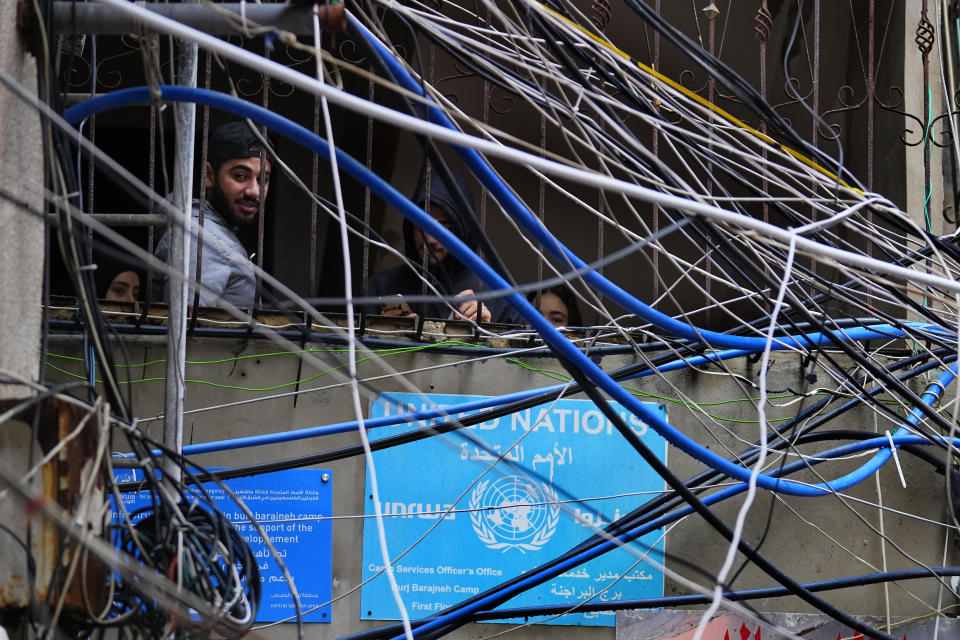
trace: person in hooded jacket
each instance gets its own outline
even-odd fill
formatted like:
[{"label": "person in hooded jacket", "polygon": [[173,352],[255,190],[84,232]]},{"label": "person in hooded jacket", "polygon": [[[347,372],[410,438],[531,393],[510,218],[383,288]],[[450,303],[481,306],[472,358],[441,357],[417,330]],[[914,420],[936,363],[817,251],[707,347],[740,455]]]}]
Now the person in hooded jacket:
[{"label": "person in hooded jacket", "polygon": [[[374,311],[387,315],[418,315],[430,318],[460,317],[479,322],[492,322],[518,324],[522,322],[518,314],[504,301],[497,299],[480,302],[471,298],[480,288],[480,280],[435,238],[423,232],[406,219],[402,223],[405,256],[419,269],[426,251],[427,271],[422,276],[429,280],[442,295],[460,298],[449,303],[456,309],[456,313],[442,300],[421,303],[385,304]],[[462,175],[451,173],[456,186],[464,197],[462,206],[437,171],[431,175],[429,205],[426,197],[425,180],[421,180],[412,198],[414,203],[422,207],[436,220],[464,242],[467,246],[476,251],[478,243],[473,230],[477,225],[470,223],[474,215],[472,192]],[[371,276],[368,282],[368,296],[384,297],[420,295],[423,290],[423,280],[408,264],[402,264]]]}]

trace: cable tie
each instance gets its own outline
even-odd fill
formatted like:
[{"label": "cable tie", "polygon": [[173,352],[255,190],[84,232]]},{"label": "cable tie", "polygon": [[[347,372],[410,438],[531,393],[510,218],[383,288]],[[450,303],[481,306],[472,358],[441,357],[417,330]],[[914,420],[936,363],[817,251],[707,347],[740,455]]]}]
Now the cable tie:
[{"label": "cable tie", "polygon": [[903,488],[906,488],[907,486],[900,462],[898,457],[897,450],[894,444],[890,431],[886,429],[885,434],[888,440],[901,482]]},{"label": "cable tie", "polygon": [[[579,107],[583,97],[585,93],[585,88],[578,85],[577,98],[575,102],[572,106],[573,113],[579,113]],[[591,68],[584,73],[588,78],[592,72]]]},{"label": "cable tie", "polygon": [[272,30],[266,34],[264,44],[265,48],[268,52],[272,52],[274,48],[276,42],[280,34],[279,30]]},{"label": "cable tie", "polygon": [[64,202],[69,203],[70,200],[80,196],[81,195],[79,191],[74,191],[54,196],[50,199],[56,202]]},{"label": "cable tie", "polygon": [[945,385],[939,380],[933,380],[929,385],[928,389],[926,393],[933,395],[935,394],[929,389],[935,386],[940,388],[940,394],[937,394],[935,400],[930,404],[933,406],[938,403],[941,399],[946,393]]}]

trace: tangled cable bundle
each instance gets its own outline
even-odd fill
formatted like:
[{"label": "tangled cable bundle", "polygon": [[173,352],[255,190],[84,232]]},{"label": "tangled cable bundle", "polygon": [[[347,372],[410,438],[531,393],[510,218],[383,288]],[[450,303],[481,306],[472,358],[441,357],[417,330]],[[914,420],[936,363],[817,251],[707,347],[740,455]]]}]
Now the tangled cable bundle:
[{"label": "tangled cable bundle", "polygon": [[[111,524],[111,538],[121,550],[207,602],[229,622],[241,629],[247,629],[252,625],[260,598],[260,576],[257,563],[249,547],[229,521],[196,491],[191,491],[172,509],[161,500],[153,506],[144,507],[130,513],[130,523]],[[114,613],[117,619],[144,629],[164,629],[169,622],[166,613],[153,602],[128,588],[122,580],[115,586]]]},{"label": "tangled cable bundle", "polygon": [[[571,608],[561,603],[503,610],[509,600],[613,549],[629,549],[633,540],[689,517],[727,546],[723,566],[670,574],[693,594],[640,601],[579,602],[580,611],[709,604],[700,629],[721,604],[754,615],[738,601],[787,593],[868,637],[891,639],[836,604],[830,590],[895,580],[927,578],[945,591],[960,569],[905,551],[882,526],[886,506],[878,499],[879,528],[859,515],[846,491],[878,479],[881,469],[900,468],[900,453],[921,459],[942,480],[944,503],[955,507],[929,521],[946,532],[957,528],[958,497],[956,406],[960,256],[955,233],[938,234],[930,221],[930,184],[924,184],[923,211],[910,212],[867,187],[837,148],[808,139],[746,78],[644,0],[596,1],[585,12],[567,1],[459,4],[447,2],[371,3],[349,12],[349,38],[370,65],[357,77],[370,84],[369,95],[351,95],[325,77],[329,67],[344,75],[357,73],[356,65],[285,36],[284,41],[317,57],[316,78],[122,0],[100,2],[164,34],[196,43],[220,61],[246,67],[317,100],[313,130],[262,105],[211,89],[160,84],[161,68],[149,74],[150,86],[121,88],[57,112],[2,75],[4,85],[43,114],[51,164],[48,204],[57,211],[56,240],[76,291],[85,351],[75,358],[44,351],[45,369],[90,383],[85,393],[110,401],[110,424],[123,432],[148,481],[109,483],[116,505],[125,494],[146,490],[130,513],[109,525],[109,539],[137,568],[110,576],[110,610],[87,621],[95,625],[132,625],[150,637],[167,637],[183,625],[222,622],[235,636],[250,628],[257,614],[261,575],[249,548],[201,484],[365,455],[371,472],[364,493],[379,506],[374,452],[440,437],[491,454],[479,424],[583,392],[631,451],[663,479],[669,489],[591,533],[571,549],[454,605],[411,621],[397,583],[391,582],[402,622],[354,633],[350,640],[434,640],[470,622],[508,617],[561,615]],[[184,383],[251,396],[189,409],[189,413],[242,411],[246,404],[335,391],[349,396],[350,419],[307,428],[185,445],[183,456],[247,449],[243,463],[213,476],[143,437],[128,389],[161,381],[143,364],[119,363],[108,345],[116,337],[101,313],[84,253],[90,236],[77,219],[144,266],[175,280],[183,275],[82,212],[78,154],[197,238],[198,225],[72,129],[99,113],[159,101],[202,105],[251,121],[327,163],[336,198],[325,202],[275,155],[274,173],[285,172],[340,233],[344,296],[309,299],[258,267],[266,301],[291,316],[286,330],[257,323],[244,310],[222,305],[233,318],[195,329],[195,336],[263,337],[273,352],[188,363]],[[409,300],[457,304],[425,267],[385,241],[367,217],[344,209],[341,178],[434,238],[483,284],[478,299],[503,299],[529,326],[501,333],[474,326],[476,337],[539,339],[532,345],[491,348],[449,340],[426,345],[358,335],[360,310],[379,301],[362,297],[349,251],[356,238],[404,264],[423,290]],[[334,144],[330,106],[415,135],[434,177],[448,175],[452,154],[484,191],[485,214],[516,236],[516,255],[505,260],[481,223],[473,246],[427,213],[384,176]],[[832,500],[917,568],[902,572],[873,567],[869,574],[803,583],[775,561],[765,531],[757,543],[744,536],[744,521],[760,491],[790,508],[795,500]],[[538,124],[538,136],[505,132],[448,97],[424,61],[439,54],[516,101]],[[428,405],[412,374],[447,374],[450,367],[496,359],[523,367],[528,386],[442,408]],[[737,114],[708,99],[634,49],[608,39],[614,11],[682,54]],[[763,1],[748,25],[765,47],[784,31],[783,75],[798,109],[807,109],[815,131],[834,131],[791,85],[790,56],[806,36],[806,4],[799,0],[785,26]],[[204,372],[248,358],[296,358],[316,374],[241,386]],[[559,286],[593,318],[585,335],[555,328],[526,295]],[[701,467],[685,479],[653,454],[612,404],[612,399]],[[276,461],[260,453],[268,445],[355,431],[360,442]],[[423,407],[372,419],[364,416],[363,399],[374,395],[375,384],[423,397]],[[715,402],[692,398],[674,372],[722,376],[740,396]],[[624,246],[594,260],[563,226],[568,221]],[[800,362],[799,385],[770,389],[776,352]],[[735,592],[737,553],[774,587]],[[178,591],[209,606],[199,621],[172,617]],[[453,357],[404,371],[401,356],[434,350]],[[390,548],[380,512],[374,514],[384,567],[406,551]],[[733,526],[718,516],[715,506],[741,495],[744,503]],[[367,432],[432,420],[431,426],[368,441]],[[718,404],[748,402],[748,420],[719,415]],[[595,355],[630,353],[635,359],[615,369]],[[183,487],[156,470],[162,461],[183,471]],[[555,487],[563,506],[583,500],[574,487]],[[334,305],[348,317],[344,329],[317,310]],[[509,265],[536,262],[538,278],[520,277]],[[343,348],[304,349],[306,337],[334,341]],[[675,408],[667,419],[644,403],[651,398]],[[607,266],[629,263],[630,278],[617,278]],[[563,217],[544,211],[547,197],[562,204]],[[510,472],[535,478],[536,470],[517,462]],[[654,283],[650,300],[637,292],[639,280]],[[545,354],[560,363],[553,369],[531,363]],[[922,602],[931,615],[944,616],[943,603]],[[327,332],[307,336],[304,319]],[[418,324],[417,337],[435,336]],[[19,203],[26,215],[45,215]],[[710,3],[713,12],[734,4]],[[701,427],[708,440],[689,435]]]}]

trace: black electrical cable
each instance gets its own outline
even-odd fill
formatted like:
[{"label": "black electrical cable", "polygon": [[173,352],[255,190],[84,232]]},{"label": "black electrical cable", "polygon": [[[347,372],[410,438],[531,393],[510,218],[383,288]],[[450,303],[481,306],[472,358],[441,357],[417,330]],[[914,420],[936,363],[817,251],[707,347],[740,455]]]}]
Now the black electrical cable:
[{"label": "black electrical cable", "polygon": [[[569,271],[558,276],[543,279],[532,283],[515,285],[505,289],[499,289],[478,293],[474,297],[479,300],[501,299],[513,293],[531,293],[554,286],[567,284],[589,271],[602,270],[604,266],[610,265],[626,258],[657,242],[661,238],[694,223],[695,218],[686,217],[660,227],[657,231],[642,239],[619,249],[581,267],[575,268],[568,264]],[[403,299],[412,303],[442,300],[453,304],[457,299],[456,295],[405,295]],[[306,298],[307,303],[318,305],[331,304],[344,299],[340,298]],[[358,305],[377,303],[379,298],[370,297],[366,298],[358,297],[353,300]]]},{"label": "black electrical cable", "polygon": [[[525,7],[528,20],[546,34],[544,41],[566,70],[575,77],[582,86],[588,86],[589,84],[577,65],[564,48],[558,46],[556,38],[561,37],[542,18],[529,7]],[[674,187],[684,189],[685,185],[681,184],[674,176],[672,171],[661,158],[655,155],[643,145],[638,145],[636,148],[643,152],[643,158],[637,158],[643,167],[655,172],[657,176],[667,184]],[[615,121],[616,115],[609,106],[602,103],[594,106],[599,110]]]},{"label": "black electrical cable", "polygon": [[[777,438],[771,441],[769,447],[777,450],[821,437],[816,430],[860,405],[862,401],[858,398],[852,399],[827,414],[811,419],[837,397],[830,396],[816,403],[773,431]],[[639,523],[648,521],[665,514],[675,506],[673,496],[663,495],[652,499],[621,518],[622,525],[618,523],[608,525],[607,533],[617,535]],[[723,477],[722,473],[712,469],[701,471],[687,482],[691,487],[709,488],[709,484]],[[736,455],[733,459],[745,465],[752,464],[758,454],[756,448],[760,442],[755,442],[753,446]],[[921,374],[935,367],[935,363],[927,363],[901,376],[903,381]],[[802,424],[803,428],[796,431],[791,438],[785,439],[782,434]],[[879,386],[869,393],[878,394],[886,390],[883,386]],[[644,520],[633,520],[641,516]],[[952,360],[957,359],[954,351]],[[910,359],[919,360],[920,356]]]},{"label": "black electrical cable", "polygon": [[[590,538],[563,554],[555,558],[446,609],[444,613],[466,606],[525,579],[529,575],[551,568],[581,552],[605,542],[607,538],[594,534]],[[825,441],[859,440],[876,436],[874,432],[845,430],[806,434],[801,439],[801,444]],[[401,624],[391,624],[345,636],[339,640],[380,640],[391,637],[402,631]],[[903,445],[901,450],[921,458],[943,474],[944,460],[933,454],[926,447],[915,445]],[[612,525],[604,530],[610,536],[622,536],[673,509],[672,508],[635,523],[629,528],[622,526],[614,530]],[[486,613],[479,612],[471,618],[475,621],[482,619],[495,619],[515,610],[497,610]],[[579,611],[596,610],[604,605],[589,604],[575,607]],[[413,628],[421,626],[436,616],[410,621]],[[679,505],[685,502],[673,492],[663,494]],[[918,577],[932,575],[925,569],[917,569]],[[699,598],[704,596],[678,596],[683,604],[682,598]],[[787,589],[783,587],[783,595],[794,595]],[[551,607],[554,614],[563,612],[555,610],[564,607]],[[820,464],[826,460],[814,460],[813,464]],[[954,468],[950,473],[960,476]],[[615,608],[621,608],[618,603],[612,603]],[[569,603],[563,610],[570,609]]]},{"label": "black electrical cable", "polygon": [[[558,358],[567,370],[577,381],[582,389],[630,445],[656,473],[662,477],[673,490],[683,497],[684,501],[714,529],[730,542],[734,540],[733,532],[681,481],[667,467],[645,444],[642,440],[622,419],[596,387],[587,379],[582,372],[558,354]],[[773,579],[788,588],[791,592],[822,612],[864,634],[883,640],[894,640],[891,636],[869,626],[847,613],[818,597],[791,578],[755,550],[741,538],[737,543],[738,549]],[[437,634],[428,633],[420,635],[420,640],[435,640]],[[494,608],[512,596],[504,596],[504,600],[494,603]],[[461,624],[452,624],[448,627],[457,627]]]},{"label": "black electrical cable", "polygon": [[874,208],[873,211],[876,216],[890,225],[893,229],[903,234],[905,238],[917,237],[924,246],[934,247],[945,255],[950,257],[954,260],[960,262],[960,248],[953,240],[957,239],[952,236],[937,236],[925,230],[912,225],[909,220],[892,211],[882,208]]},{"label": "black electrical cable", "polygon": [[[374,440],[370,443],[373,452],[443,434],[542,404],[558,397],[558,392],[543,393],[526,400],[516,401],[500,407],[484,410],[458,420],[452,419],[436,425],[405,433]],[[221,470],[215,475],[224,480],[239,477],[245,477],[276,471],[326,463],[364,454],[359,444],[318,453]],[[610,373],[617,380],[638,374],[648,369],[648,365],[643,362],[625,366]],[[679,354],[667,353],[651,360],[651,366],[658,366],[682,356],[684,350],[691,351],[689,347],[681,347]],[[893,371],[928,357],[921,354],[896,363],[886,370]],[[821,408],[818,402],[796,419],[805,419]],[[580,385],[573,383],[561,397],[580,393]],[[136,483],[125,483],[120,485],[120,490],[124,492],[136,490]],[[852,400],[846,404],[847,410],[855,406],[858,401]],[[875,395],[883,390],[879,387],[866,393]],[[198,473],[198,478],[204,482],[211,478]],[[788,422],[780,428],[789,428],[794,422]],[[949,354],[943,351],[944,358]],[[935,362],[928,365],[933,368]],[[924,368],[917,373],[928,370]]]},{"label": "black electrical cable", "polygon": [[[665,121],[662,114],[648,99],[632,90],[632,85],[624,78],[624,70],[620,67],[607,65],[605,58],[593,55],[593,51],[588,48],[576,46],[559,31],[536,14],[531,14],[531,19],[535,19],[542,30],[548,34],[546,41],[561,60],[568,72],[575,76],[581,84],[587,85],[588,81],[580,71],[581,67],[573,63],[565,52],[567,50],[584,61],[584,66],[602,75],[604,79],[615,87],[642,111],[650,117]],[[711,164],[719,167],[755,195],[765,195],[759,187],[753,185],[729,165],[725,156],[690,140],[684,133],[676,131],[672,134],[681,145],[691,151],[696,162],[702,167],[704,166],[700,155],[709,155]],[[776,201],[769,203],[790,220],[794,219],[791,213],[782,207],[782,203]],[[735,201],[731,205],[739,212],[745,213],[739,203]],[[722,190],[722,195],[730,195],[719,182],[715,182]],[[624,154],[626,150],[619,144],[616,150]],[[566,47],[561,51],[557,42],[563,42]],[[605,112],[610,115],[609,108],[604,108]]]},{"label": "black electrical cable", "polygon": [[[211,624],[220,627],[218,634],[238,638],[253,624],[261,594],[261,583],[257,559],[236,528],[218,508],[212,497],[202,485],[174,483],[159,472],[150,448],[157,448],[189,478],[192,470],[183,457],[148,439],[145,434],[128,427],[124,431],[129,445],[142,461],[143,479],[138,483],[138,490],[147,492],[147,504],[130,514],[130,518],[109,525],[110,537],[120,549],[145,566],[155,570],[220,611],[216,620],[201,621],[200,626]],[[121,626],[134,625],[148,634],[164,629],[169,623],[169,615],[138,590],[136,584],[119,581],[114,586],[110,616],[105,622],[91,621],[94,625]],[[115,484],[108,475],[108,488],[117,499],[122,501]]]},{"label": "black electrical cable", "polygon": [[[443,612],[446,613],[476,601],[507,585],[523,579],[548,567],[552,566],[589,547],[581,545],[576,548],[546,564],[528,571],[512,580],[491,589],[484,593],[457,604]],[[803,438],[804,443],[837,440],[860,440],[866,437],[875,437],[876,433],[861,431],[833,431],[829,432],[809,434]],[[396,633],[398,624],[380,628],[348,636],[349,640],[369,640],[386,637]],[[908,453],[916,453],[941,473],[943,469],[943,461],[920,446],[909,445],[901,448]],[[552,614],[562,613],[570,609],[571,604],[545,608]],[[925,569],[919,569],[916,577],[938,576]],[[577,606],[577,610],[604,610],[602,603],[583,609]],[[493,610],[483,615],[483,619],[497,618],[496,611]],[[782,595],[797,595],[784,586]],[[415,628],[431,619],[411,622]],[[499,613],[515,613],[517,610],[499,611]],[[826,460],[814,460],[813,464],[820,464]],[[618,609],[625,608],[617,603],[614,608]],[[799,470],[798,464],[794,463],[794,471]],[[606,540],[598,539],[597,544]],[[531,613],[527,615],[543,615]],[[477,620],[476,614],[472,619]],[[955,474],[956,470],[950,469]]]},{"label": "black electrical cable", "polygon": [[[514,88],[504,83],[501,79],[486,72],[483,68],[473,64],[471,59],[465,56],[460,48],[451,46],[429,30],[424,30],[423,33],[455,59],[459,60],[492,83],[503,88],[508,91],[515,92]],[[561,116],[552,105],[556,103],[564,107],[568,106],[546,95],[542,99],[538,99],[539,93],[531,89],[530,93],[524,94],[525,98],[533,100],[542,106],[550,109],[559,117]],[[526,85],[526,80],[517,76],[494,61],[484,59],[488,63],[497,67],[500,72],[513,78],[516,83]],[[633,158],[648,170],[650,167],[648,162],[640,159]],[[602,130],[594,134],[603,135]],[[639,148],[645,148],[638,142]],[[654,156],[649,157],[657,160]],[[666,164],[660,166],[665,168]]]},{"label": "black electrical cable", "polygon": [[[856,440],[876,436],[873,432],[851,431],[814,432],[816,428],[836,418],[844,412],[858,405],[859,401],[851,400],[830,414],[810,423],[789,442],[782,439],[771,440],[770,448],[776,450],[795,445],[834,440]],[[618,536],[664,515],[684,502],[676,493],[669,492],[652,499],[606,527],[604,533],[610,536]],[[568,559],[577,553],[605,542],[606,538],[595,534],[565,553],[545,563],[454,606],[465,606],[524,579],[530,573],[548,569]],[[724,475],[710,468],[686,482],[698,493],[710,488],[709,483]],[[806,420],[822,408],[832,398],[825,398],[773,432],[778,433],[790,429]],[[901,448],[922,458],[943,473],[944,461],[923,447],[910,445]],[[397,629],[384,627],[383,633],[377,633],[373,630],[350,636],[351,640],[370,640],[393,635]],[[756,448],[751,447],[733,458],[737,461],[749,465],[757,456]],[[922,360],[923,356],[918,355],[893,364],[892,369],[904,368]],[[906,373],[904,379],[923,373],[935,365],[928,363],[917,370]],[[879,386],[873,393],[884,391]],[[956,470],[951,470],[951,474],[957,474]]]},{"label": "black electrical cable", "polygon": [[[619,536],[662,517],[682,504],[682,499],[673,492],[662,494],[645,503],[632,512],[604,528],[605,535]],[[790,447],[820,442],[869,439],[877,436],[875,432],[851,430],[831,430],[807,433],[797,436],[788,442],[780,441],[770,446],[770,450],[777,451]],[[704,471],[686,482],[694,493],[699,494],[712,488],[711,483],[723,475]],[[922,446],[904,445],[901,449],[918,457],[929,463],[942,473],[944,465],[940,457],[932,453]],[[585,540],[563,556],[564,559],[576,553],[593,547],[604,542],[604,537],[595,535]],[[758,454],[753,449],[749,455],[737,460],[745,465],[754,462]],[[813,460],[811,464],[818,464],[823,461]]]},{"label": "black electrical cable", "polygon": [[[951,423],[931,407],[924,403],[916,393],[895,379],[890,379],[876,363],[848,343],[835,335],[835,330],[812,314],[809,309],[798,300],[794,304],[797,311],[805,320],[813,325],[821,324],[825,335],[836,348],[862,367],[877,380],[886,380],[894,390],[910,404],[914,406],[942,429],[949,431]],[[777,288],[780,284],[775,277],[750,261],[743,262],[743,268],[754,270],[758,278],[766,278],[773,289]],[[716,241],[724,246],[724,251],[737,255],[741,255],[738,248],[722,234],[716,234]],[[838,371],[843,369],[822,346],[819,351]],[[878,407],[896,419],[896,414],[882,404]],[[866,395],[866,390],[857,383],[856,388],[860,394]],[[794,298],[794,292],[788,289],[787,296]],[[787,318],[788,322],[793,322],[792,318]]]},{"label": "black electrical cable", "polygon": [[[541,616],[551,616],[570,613],[695,606],[710,603],[710,597],[698,594],[691,595],[579,604],[579,605],[560,605],[504,609],[477,612],[472,618],[475,622],[511,618]],[[931,577],[931,570],[935,577],[947,577],[960,575],[960,566],[945,566],[926,569],[909,569],[806,583],[801,586],[812,592],[832,591],[907,580],[913,580]],[[780,597],[793,595],[787,587],[769,587],[765,588],[726,592],[722,595],[725,600],[740,602],[758,599]]]},{"label": "black electrical cable", "polygon": [[[869,434],[872,435],[874,434]],[[820,437],[819,435],[818,437]]]},{"label": "black electrical cable", "polygon": [[[532,23],[538,24],[541,30],[547,33],[545,41],[554,53],[563,63],[568,72],[577,77],[582,84],[587,83],[587,79],[581,73],[578,66],[567,56],[565,51],[555,44],[555,40],[563,37],[535,13],[530,12],[529,18]],[[716,164],[728,172],[730,176],[750,191],[759,195],[763,195],[759,189],[743,178],[735,171],[727,167],[726,163],[721,155],[715,155]],[[793,218],[786,209],[781,207],[776,201],[773,206],[789,219],[798,224],[805,221]],[[579,48],[569,47],[573,51],[586,61],[585,53]],[[633,97],[632,92],[628,91],[625,85],[620,86],[627,96]],[[703,246],[693,238],[689,238],[694,246]],[[650,108],[645,102],[637,102],[641,108]],[[754,284],[753,288],[756,292],[761,292],[760,288]],[[670,173],[662,173],[663,179],[667,179]],[[707,233],[700,229],[700,236],[704,237]],[[686,141],[686,137],[678,134],[679,138]],[[738,268],[738,265],[732,263],[731,267]],[[694,147],[691,143],[687,143],[690,148]],[[611,118],[614,114],[608,113]]]},{"label": "black electrical cable", "polygon": [[[119,391],[112,353],[107,347],[108,343],[102,315],[96,300],[96,288],[91,270],[81,263],[79,249],[83,242],[81,238],[83,227],[74,227],[67,210],[59,203],[48,198],[48,203],[62,219],[64,225],[58,225],[57,234],[61,252],[77,293],[80,309],[95,347],[94,352],[98,360],[106,383],[104,387],[112,408],[126,421],[131,414],[126,400]],[[68,194],[75,194],[67,198],[76,207],[76,195],[79,191],[73,168],[73,156],[69,152],[70,144],[61,130],[44,127],[45,138],[53,147],[57,158],[48,158],[48,162],[57,162],[63,169],[58,173],[64,181],[64,188]]]},{"label": "black electrical cable", "polygon": [[[563,35],[559,33],[536,14],[530,14],[530,21],[539,25],[540,29],[548,34],[545,40],[570,73],[577,77],[582,84],[587,83],[587,79],[583,77],[577,66],[555,42],[563,39]],[[763,195],[759,188],[753,185],[736,171],[728,167],[722,154],[712,154],[711,162],[720,168],[738,183],[747,188],[749,192],[759,195]],[[625,83],[620,82],[617,74],[612,74],[607,78],[616,85],[641,108],[649,112],[653,111],[652,115],[659,116],[646,101],[638,100]],[[603,69],[603,65],[591,63],[587,56],[587,51],[581,48],[574,47],[568,42],[568,48],[585,61],[590,68],[597,69]],[[796,224],[801,224],[807,222],[795,216],[791,213],[778,202],[773,202],[772,206],[789,220]],[[682,143],[692,150],[697,148],[681,134],[676,134]],[[816,236],[826,234],[820,241],[826,241],[830,231],[817,231]],[[439,43],[443,44],[439,39],[435,39]],[[456,56],[456,51],[450,53]]]},{"label": "black electrical cable", "polygon": [[[433,353],[474,357],[481,355],[515,355],[525,357],[553,357],[546,347],[496,347],[479,344],[448,345],[438,343],[428,349]],[[669,348],[688,348],[688,355],[695,355],[702,350],[703,344],[693,345],[693,350],[688,340],[679,339],[668,342],[636,342],[632,344],[612,344],[584,347],[593,356],[601,357],[642,352],[662,352]],[[118,323],[111,323],[111,329],[121,335],[163,335],[166,329],[161,326]],[[247,329],[230,328],[197,327],[192,335],[213,338],[235,339],[250,335]],[[418,347],[421,343],[395,339],[388,339],[366,336],[363,343],[373,349],[400,349]],[[51,319],[50,325],[56,335],[75,335],[73,331],[83,327],[77,320]],[[324,344],[347,344],[347,338],[325,332],[308,332],[308,342]],[[872,318],[837,319],[836,327],[839,331],[849,327],[864,327],[880,321]],[[304,335],[302,330],[276,330],[274,334],[293,340],[298,340]],[[790,335],[785,329],[774,333],[774,339]],[[741,335],[749,330],[745,327],[740,327],[730,335]],[[797,321],[797,325],[807,331],[809,323]],[[750,323],[750,327],[763,322],[770,323],[768,318]],[[586,327],[595,333],[599,327]],[[299,319],[295,324],[300,325]]]},{"label": "black electrical cable", "polygon": [[[730,175],[735,180],[755,193],[757,188],[744,179],[735,171],[729,168],[723,160],[723,156],[719,154],[714,153],[712,162]],[[879,250],[891,260],[910,262],[930,252],[929,246],[923,251],[917,252],[918,256],[909,256],[906,258],[888,255],[884,247],[879,247]],[[678,133],[677,137],[683,145],[691,146],[684,135]],[[774,203],[775,208],[790,219],[788,211],[778,206],[780,203]],[[574,50],[586,61],[586,51],[579,49]],[[627,95],[634,99],[634,95],[621,85],[621,89]],[[922,313],[926,312],[918,306],[918,312]],[[916,305],[916,303],[907,299],[907,303]],[[796,223],[803,222],[797,218]],[[615,76],[608,79],[614,81]],[[910,229],[911,233],[916,230]],[[897,221],[902,225],[902,221]]]},{"label": "black electrical cable", "polygon": [[[751,271],[755,276],[765,277],[767,287],[771,286],[772,279],[768,271],[759,269],[756,260],[751,259],[738,247],[734,251],[734,244],[724,235],[711,226],[707,226],[703,229],[709,236],[706,241],[712,243],[723,243],[729,251],[717,252],[716,262],[724,261],[734,269]],[[932,324],[940,326],[952,333],[956,331],[955,327],[946,324],[943,319],[933,314],[930,308],[921,305],[894,286],[888,286],[883,288],[904,305],[914,310],[918,315]],[[914,330],[901,319],[893,317],[880,309],[871,307],[871,311],[879,315],[882,321],[897,327],[908,334]],[[827,280],[804,265],[795,264],[793,269],[798,269],[811,281],[818,280],[828,287],[832,287],[836,284]],[[809,301],[809,305],[799,305],[808,308],[828,298],[828,293],[823,293],[823,297],[812,297],[801,288],[799,292],[793,291],[794,295],[803,294]],[[946,338],[930,335],[930,339],[938,341],[942,345],[950,344]],[[764,287],[757,284],[756,292],[761,293]],[[789,306],[791,312],[795,312],[792,302]],[[822,321],[819,326],[826,327]],[[761,321],[768,321],[768,317]],[[893,339],[898,336],[889,336]],[[776,253],[776,249],[770,249]]]},{"label": "black electrical cable", "polygon": [[[943,318],[934,314],[930,308],[924,306],[904,293],[899,287],[878,282],[877,286],[882,288],[902,305],[911,309],[919,316],[932,324],[940,326],[955,334],[955,327],[945,323]],[[826,279],[803,264],[795,264],[794,268],[800,270],[810,282],[817,281],[823,283],[825,289],[832,290],[839,285],[834,282]],[[883,321],[898,327],[907,332],[911,330],[902,319],[893,317],[879,309],[870,309],[875,313],[879,314]],[[812,305],[824,299],[830,299],[828,293],[822,291],[817,297],[813,297],[803,291]],[[735,257],[721,252],[721,259],[736,263]],[[778,253],[785,261],[785,256],[782,251],[775,248],[770,248],[771,252]],[[716,236],[720,236],[712,227],[708,227],[709,231]],[[852,303],[862,304],[862,301],[848,301]],[[793,304],[789,308],[793,312]],[[809,305],[802,305],[806,308]],[[744,257],[741,252],[740,257]]]},{"label": "black electrical cable", "polygon": [[816,158],[823,164],[838,166],[838,177],[843,178],[852,185],[864,190],[857,178],[835,160],[797,134],[786,120],[741,76],[723,62],[699,46],[677,28],[662,17],[642,0],[627,0],[625,4],[687,55],[707,73],[723,84],[741,101],[768,125],[776,134],[805,152],[810,158]]},{"label": "black electrical cable", "polygon": [[[448,51],[453,57],[460,57],[462,54],[455,49],[448,46],[441,40],[434,37],[429,30],[425,32],[427,36],[433,38],[435,42]],[[572,73],[579,74],[577,67],[568,61],[567,68],[571,70]],[[501,82],[495,80],[499,85],[511,91],[511,87],[507,87]],[[465,58],[460,58],[469,65],[469,60]],[[562,57],[566,54],[558,51],[558,55]],[[587,81],[581,77],[582,83]],[[640,160],[641,163],[647,165],[644,161]],[[608,116],[613,117],[613,114],[608,114]],[[552,42],[548,37],[547,41]],[[545,104],[543,101],[541,104]]]}]

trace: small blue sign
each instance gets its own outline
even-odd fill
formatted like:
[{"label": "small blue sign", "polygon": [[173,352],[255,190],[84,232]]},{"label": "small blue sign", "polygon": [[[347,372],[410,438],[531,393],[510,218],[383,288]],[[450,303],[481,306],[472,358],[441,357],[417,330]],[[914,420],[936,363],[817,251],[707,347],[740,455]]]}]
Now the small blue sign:
[{"label": "small blue sign", "polygon": [[[303,622],[331,622],[332,560],[332,483],[329,470],[280,470],[252,477],[232,479],[224,482],[236,496],[244,502],[270,540],[294,581],[299,595]],[[292,594],[277,561],[247,517],[223,488],[212,482],[202,485],[216,505],[250,546],[258,563],[261,580],[261,600],[255,620],[259,622],[295,621],[295,608]],[[128,513],[150,504],[149,491],[122,494]],[[136,482],[143,477],[139,470],[117,470],[117,482]]]},{"label": "small blue sign", "polygon": [[[406,553],[393,565],[400,595],[411,618],[424,618],[537,566],[579,544],[598,528],[629,512],[665,489],[665,481],[648,467],[591,401],[565,399],[469,427],[467,433],[486,444],[482,446],[459,434],[431,438],[374,453],[381,507],[391,557]],[[630,545],[634,553],[621,548],[573,569],[505,603],[501,608],[598,602],[663,596],[663,572],[642,559],[649,552],[658,563],[662,560],[662,530],[649,533]],[[363,561],[361,602],[363,619],[399,619],[399,613],[385,573],[376,530],[368,475],[365,510]],[[439,407],[450,407],[476,398],[470,396],[430,394],[426,400],[414,394],[383,394],[372,403],[371,418]],[[613,407],[662,461],[666,456],[666,441],[617,402]],[[614,613],[574,613],[547,621],[558,624],[614,626]],[[375,429],[372,433],[377,439],[420,428],[439,421],[421,421],[414,424]],[[662,404],[648,406],[666,418]]]}]

